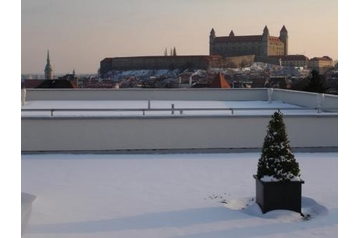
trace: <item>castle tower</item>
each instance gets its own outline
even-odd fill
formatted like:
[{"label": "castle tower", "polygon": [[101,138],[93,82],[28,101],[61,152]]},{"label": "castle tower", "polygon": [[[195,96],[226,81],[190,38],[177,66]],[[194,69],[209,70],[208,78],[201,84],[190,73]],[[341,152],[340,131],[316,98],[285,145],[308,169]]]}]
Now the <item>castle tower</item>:
[{"label": "castle tower", "polygon": [[53,76],[52,71],[53,71],[50,63],[49,50],[47,52],[47,63],[45,67],[44,73],[45,79],[53,79]]},{"label": "castle tower", "polygon": [[214,29],[212,27],[211,33],[210,31],[209,42],[209,55],[213,55],[215,54],[214,49],[214,42],[216,37]]},{"label": "castle tower", "polygon": [[280,31],[280,35],[279,38],[284,44],[284,55],[288,55],[288,34],[287,30],[284,25],[283,26]]},{"label": "castle tower", "polygon": [[268,56],[269,54],[269,38],[270,36],[269,31],[266,25],[263,31],[262,37],[261,50],[261,55],[264,56]]}]

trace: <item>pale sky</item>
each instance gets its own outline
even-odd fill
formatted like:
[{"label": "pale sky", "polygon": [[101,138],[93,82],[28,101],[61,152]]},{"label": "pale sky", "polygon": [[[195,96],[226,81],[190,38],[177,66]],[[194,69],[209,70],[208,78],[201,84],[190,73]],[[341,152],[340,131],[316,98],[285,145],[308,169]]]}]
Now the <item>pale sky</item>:
[{"label": "pale sky", "polygon": [[100,66],[100,61],[107,57],[163,55],[166,47],[169,53],[171,48],[175,47],[178,55],[209,55],[209,31],[214,28],[217,36],[227,36],[232,29],[236,35],[261,35],[266,24],[271,36],[279,36],[279,31],[284,24],[287,29],[289,38],[289,54],[303,54],[310,58],[314,57],[329,56],[334,60],[338,60],[338,0],[229,0],[23,0],[21,4],[21,74],[43,74],[46,62],[47,49],[50,51],[51,64],[55,74],[70,73],[74,68],[77,73],[95,73]]}]

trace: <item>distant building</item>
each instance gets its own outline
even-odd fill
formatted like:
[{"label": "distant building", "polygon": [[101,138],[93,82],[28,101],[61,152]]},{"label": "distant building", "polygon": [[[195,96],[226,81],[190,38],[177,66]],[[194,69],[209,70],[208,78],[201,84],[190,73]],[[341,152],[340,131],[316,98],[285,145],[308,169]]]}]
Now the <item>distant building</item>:
[{"label": "distant building", "polygon": [[66,74],[57,78],[60,80],[67,80],[71,82],[77,89],[78,85],[78,79],[75,73],[75,71],[74,69],[72,74]]},{"label": "distant building", "polygon": [[286,55],[282,56],[270,56],[279,60],[281,66],[285,66],[300,67],[306,67],[308,66],[309,58],[304,55]]},{"label": "distant building", "polygon": [[49,50],[47,52],[47,63],[45,67],[44,72],[45,79],[50,79],[52,80],[53,79],[53,75],[52,71],[53,73],[52,67],[50,63]]},{"label": "distant building", "polygon": [[334,66],[334,62],[333,61],[330,57],[326,56],[322,56],[324,57],[315,57],[309,60],[309,64],[308,66],[310,69],[318,71],[320,74],[324,74],[326,71]]},{"label": "distant building", "polygon": [[235,36],[233,31],[230,32],[229,36],[216,36],[214,28],[211,30],[209,38],[210,51],[210,55],[220,55],[223,57],[227,57],[247,55],[253,55],[265,57],[279,55],[288,55],[288,34],[287,30],[284,25],[280,31],[279,37],[271,36],[266,25],[261,35],[253,35]]},{"label": "distant building", "polygon": [[177,69],[207,69],[211,67],[220,67],[222,64],[222,56],[192,55],[188,55],[186,56],[150,56],[128,57],[121,57],[107,58],[103,59],[100,63],[100,73],[103,75],[109,71],[114,70],[144,70],[148,69],[153,70],[166,69],[170,70]]}]

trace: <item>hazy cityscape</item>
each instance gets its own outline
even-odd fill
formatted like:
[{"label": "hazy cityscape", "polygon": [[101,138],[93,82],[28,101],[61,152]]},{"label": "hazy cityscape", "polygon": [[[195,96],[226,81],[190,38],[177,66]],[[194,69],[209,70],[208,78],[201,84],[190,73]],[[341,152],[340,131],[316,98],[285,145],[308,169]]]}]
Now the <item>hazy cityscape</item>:
[{"label": "hazy cityscape", "polygon": [[51,62],[49,49],[47,52],[47,56],[44,74],[22,75],[22,88],[46,87],[43,81],[50,80],[64,80],[69,82],[67,86],[52,83],[50,87],[96,88],[199,88],[212,87],[212,83],[217,74],[221,73],[230,88],[259,88],[266,87],[299,90],[305,91],[315,72],[319,75],[317,79],[322,88],[321,92],[325,93],[338,94],[338,60],[334,61],[329,56],[315,57],[309,59],[306,55],[288,54],[289,41],[287,28],[283,25],[279,37],[272,36],[267,26],[264,27],[262,35],[236,36],[232,30],[228,36],[216,36],[213,28],[210,33],[208,45],[209,55],[181,55],[177,52],[176,47],[170,49],[170,54],[165,47],[164,55],[105,58],[99,62],[100,66],[96,74],[77,75],[75,71],[62,75],[55,74]]}]

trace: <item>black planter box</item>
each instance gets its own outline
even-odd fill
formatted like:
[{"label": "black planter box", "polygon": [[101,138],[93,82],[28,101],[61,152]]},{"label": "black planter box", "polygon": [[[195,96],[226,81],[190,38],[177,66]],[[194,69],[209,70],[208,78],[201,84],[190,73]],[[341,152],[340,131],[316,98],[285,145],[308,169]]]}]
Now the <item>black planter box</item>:
[{"label": "black planter box", "polygon": [[304,181],[293,181],[271,182],[264,182],[259,179],[254,175],[256,182],[256,202],[260,207],[263,213],[273,210],[291,210],[296,212],[301,213],[301,197],[302,199],[301,193],[302,189],[301,188]]}]

